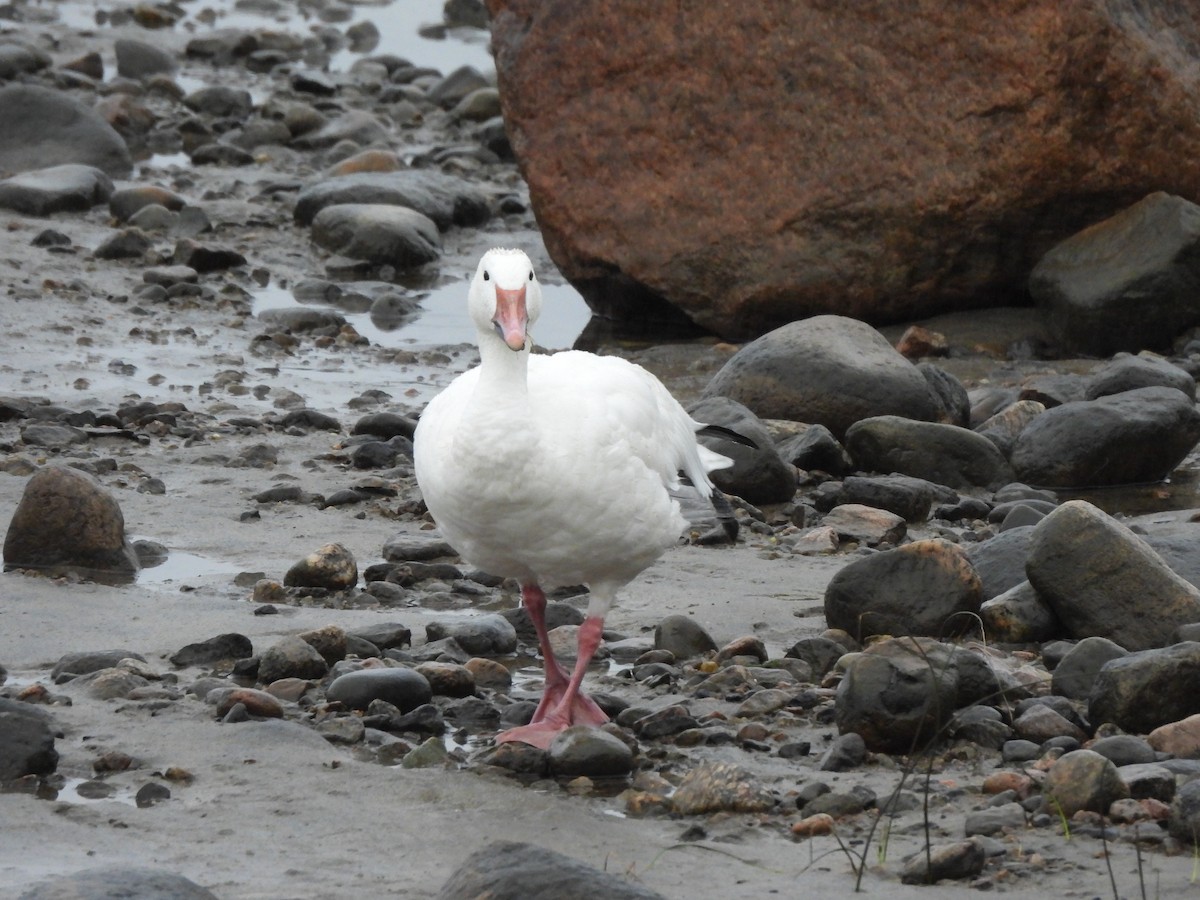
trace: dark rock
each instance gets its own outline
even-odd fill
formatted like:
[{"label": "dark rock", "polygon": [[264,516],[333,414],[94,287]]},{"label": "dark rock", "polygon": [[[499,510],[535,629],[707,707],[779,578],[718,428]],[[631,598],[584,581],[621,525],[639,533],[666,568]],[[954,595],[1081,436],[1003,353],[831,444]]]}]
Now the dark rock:
[{"label": "dark rock", "polygon": [[451,637],[468,653],[486,656],[513,653],[517,646],[516,630],[508,620],[498,614],[487,614],[462,620],[430,622],[426,627],[427,641],[436,641]]},{"label": "dark rock", "polygon": [[1160,726],[1200,713],[1200,643],[1184,642],[1162,649],[1136,652],[1111,660],[1101,667],[1089,696],[1088,717],[1097,724],[1111,722],[1127,732],[1147,733]]},{"label": "dark rock", "polygon": [[74,571],[96,580],[132,581],[139,568],[135,553],[125,533],[123,516],[116,500],[90,475],[69,467],[45,466],[30,477],[7,531],[3,553],[6,568],[28,568],[51,572]]},{"label": "dark rock", "polygon": [[51,678],[57,682],[67,676],[75,677],[117,666],[122,659],[130,658],[145,662],[145,657],[135,651],[124,649],[114,649],[103,651],[91,651],[66,654],[59,659],[51,671]]},{"label": "dark rock", "polygon": [[983,661],[967,651],[928,639],[906,637],[879,641],[850,659],[836,693],[835,720],[841,733],[855,732],[862,736],[869,751],[911,753],[938,735],[956,710],[991,695],[995,682]]},{"label": "dark rock", "polygon": [[[1191,374],[1162,358],[1146,355],[1133,356],[1122,354],[1090,372],[1084,398],[1088,400],[1145,387],[1159,386],[1175,388],[1194,400],[1196,396],[1196,382]],[[1200,268],[1196,276],[1200,279]]]},{"label": "dark rock", "polygon": [[880,472],[897,472],[958,489],[997,486],[1012,479],[1012,470],[1007,461],[991,441],[967,429],[933,422],[922,422],[894,415],[886,415],[863,419],[850,427],[845,434],[845,447],[858,468]]},{"label": "dark rock", "polygon": [[68,163],[21,173],[0,181],[0,207],[26,215],[43,216],[64,212],[82,212],[107,201],[113,192],[113,182],[101,169],[84,164]]},{"label": "dark rock", "polygon": [[155,44],[124,38],[118,38],[113,45],[116,58],[118,75],[125,78],[144,79],[157,74],[174,72],[178,66],[174,56],[170,52]]},{"label": "dark rock", "polygon": [[1069,818],[1082,809],[1106,814],[1113,801],[1129,797],[1129,792],[1112,761],[1090,750],[1077,750],[1065,754],[1049,769],[1043,789],[1047,811]]},{"label": "dark rock", "polygon": [[31,775],[41,776],[54,773],[60,756],[55,748],[55,730],[48,720],[31,709],[27,710],[25,704],[6,700],[0,707],[0,784]]},{"label": "dark rock", "polygon": [[901,882],[907,884],[934,884],[944,879],[963,880],[977,877],[982,872],[987,860],[987,854],[982,844],[975,839],[948,844],[937,845],[926,851],[919,852],[906,859],[901,875]]},{"label": "dark rock", "polygon": [[819,681],[833,668],[836,663],[847,651],[845,647],[828,638],[817,636],[811,636],[800,639],[786,651],[785,657],[803,660],[810,665],[813,678]]},{"label": "dark rock", "polygon": [[[561,900],[566,897],[601,897],[607,900],[665,900],[660,894],[610,873],[599,870],[564,855],[529,844],[502,841],[489,844],[470,855],[450,877],[436,896],[436,900],[478,900],[483,897],[493,900]],[[505,743],[501,748],[513,746]]]},{"label": "dark rock", "polygon": [[54,876],[35,884],[20,895],[19,900],[115,900],[122,897],[137,900],[218,900],[216,895],[183,876],[161,870],[129,866],[113,866],[80,870],[71,874]]},{"label": "dark rock", "polygon": [[[583,612],[568,603],[558,602],[548,602],[545,609],[545,620],[548,631],[563,625],[580,625],[585,619]],[[519,640],[528,643],[536,641],[536,634],[526,609],[522,606],[514,609],[504,610],[499,613],[514,626]]]},{"label": "dark rock", "polygon": [[1188,396],[1172,387],[1146,387],[1085,401],[1069,402],[1040,414],[1023,430],[1012,448],[1011,461],[1018,478],[1030,483],[1054,488],[1089,487],[1162,481],[1200,440],[1200,414]]},{"label": "dark rock", "polygon": [[156,205],[172,211],[180,211],[186,204],[184,198],[170,190],[153,185],[136,185],[115,190],[109,198],[109,208],[114,218],[123,223],[147,206]]},{"label": "dark rock", "polygon": [[1156,752],[1145,739],[1134,735],[1122,734],[1101,738],[1092,743],[1089,749],[1109,759],[1120,769],[1129,766],[1153,764],[1157,759]]},{"label": "dark rock", "polygon": [[961,614],[978,612],[982,597],[982,584],[960,546],[938,539],[913,542],[901,547],[855,560],[837,572],[826,589],[824,608],[828,624],[860,638],[876,634],[941,636],[970,629],[974,621],[972,616]]},{"label": "dark rock", "polygon": [[730,429],[753,443],[753,448],[729,439],[700,435],[700,443],[732,460],[732,466],[714,471],[710,476],[718,488],[754,504],[784,503],[794,496],[797,481],[795,470],[781,458],[765,426],[756,415],[740,403],[723,396],[713,396],[700,401],[689,408],[688,412],[697,421]]},{"label": "dark rock", "polygon": [[377,203],[357,203],[325,206],[312,220],[312,241],[326,250],[377,265],[390,265],[400,269],[415,268],[438,259],[441,253],[441,241],[437,226],[432,219],[417,211],[400,206]]},{"label": "dark rock", "polygon": [[183,99],[184,105],[195,111],[222,118],[240,120],[247,118],[253,110],[253,97],[247,90],[226,85],[207,85],[188,94]]},{"label": "dark rock", "polygon": [[383,668],[366,668],[341,674],[331,682],[326,692],[328,699],[339,701],[354,709],[366,709],[373,700],[383,700],[408,713],[429,702],[432,697],[432,689],[427,679],[416,670],[403,667],[387,667]]},{"label": "dark rock", "polygon": [[1034,528],[1026,568],[1029,581],[1052,609],[1070,637],[1105,637],[1132,651],[1170,644],[1179,625],[1200,620],[1200,591],[1170,570],[1158,555],[1128,528],[1085,501],[1066,502]]},{"label": "dark rock", "polygon": [[781,441],[777,446],[778,453],[784,460],[803,470],[820,470],[836,476],[843,475],[853,469],[853,462],[842,446],[825,425],[811,424],[798,433]]},{"label": "dark rock", "polygon": [[351,432],[356,435],[366,434],[375,435],[384,440],[397,436],[402,436],[411,440],[415,434],[416,420],[410,417],[391,413],[377,413],[364,416],[357,421]]},{"label": "dark rock", "polygon": [[173,264],[190,266],[199,273],[214,272],[245,265],[247,260],[240,252],[226,248],[202,244],[192,239],[182,239],[177,242],[172,259]]},{"label": "dark rock", "polygon": [[857,503],[889,511],[901,516],[909,522],[922,522],[928,517],[929,511],[935,498],[945,498],[945,489],[926,480],[904,475],[894,474],[870,477],[853,475],[845,478],[838,496],[838,503]]},{"label": "dark rock", "polygon": [[1025,565],[1033,537],[1033,527],[1025,527],[1007,530],[989,539],[972,544],[966,548],[968,558],[980,577],[985,598],[996,597],[1026,581]]},{"label": "dark rock", "polygon": [[66,93],[35,85],[13,84],[0,89],[0,120],[8,123],[0,139],[0,171],[19,172],[73,163],[96,167],[111,177],[125,178],[133,171],[130,153],[125,142],[112,126],[88,106]]},{"label": "dark rock", "polygon": [[482,225],[490,216],[489,204],[479,189],[456,177],[438,172],[415,170],[405,170],[400,172],[351,174],[321,181],[300,192],[294,212],[296,223],[310,226],[318,213],[327,206],[358,203],[385,204],[410,208],[432,219],[442,232],[454,225],[465,227]]},{"label": "dark rock", "polygon": [[[1101,753],[1114,761],[1118,768],[1118,774],[1129,789],[1129,796],[1135,800],[1151,798],[1170,804],[1176,794],[1177,788],[1175,775],[1165,766],[1148,762],[1123,764],[1108,753]],[[1102,752],[1095,748],[1101,744],[1099,740],[1092,748],[1096,752]],[[1130,738],[1135,742],[1141,739]],[[1109,741],[1117,738],[1103,739]]]},{"label": "dark rock", "polygon": [[1090,694],[1099,671],[1109,661],[1127,655],[1127,651],[1112,641],[1101,637],[1089,637],[1081,640],[1066,653],[1054,670],[1052,678],[1052,690],[1054,694],[1078,700],[1086,700]]},{"label": "dark rock", "polygon": [[291,587],[314,587],[337,591],[354,587],[358,580],[358,568],[352,553],[342,544],[334,543],[323,546],[296,563],[287,572],[284,579],[284,585]]},{"label": "dark rock", "polygon": [[[866,758],[866,746],[862,737],[856,733],[850,732],[836,737],[821,758],[818,769],[822,771],[846,771],[862,765]],[[813,814],[806,809],[805,815]]]},{"label": "dark rock", "polygon": [[1175,336],[1200,320],[1200,301],[1195,290],[1200,281],[1200,207],[1180,197],[1156,191],[1128,208],[1064,240],[1045,255],[1030,274],[1029,291],[1047,312],[1048,324],[1057,341],[1068,350],[1103,356],[1119,351],[1167,350]]},{"label": "dark rock", "polygon": [[1006,643],[1029,643],[1046,641],[1058,635],[1062,628],[1049,604],[1041,599],[1028,581],[1023,582],[982,603],[979,612],[984,625],[984,632],[990,641]]},{"label": "dark rock", "polygon": [[826,315],[785,324],[741,348],[716,374],[704,391],[704,397],[725,396],[744,404],[760,417],[823,424],[839,439],[855,421],[888,414],[929,421],[935,418],[938,410],[924,376],[895,350],[875,329],[862,322],[840,316]]},{"label": "dark rock", "polygon": [[548,749],[550,772],[556,776],[569,777],[583,775],[591,777],[610,777],[627,775],[633,767],[633,753],[625,741],[601,729],[584,726],[573,726],[557,735]]},{"label": "dark rock", "polygon": [[328,670],[328,665],[317,649],[298,636],[289,636],[279,640],[262,653],[259,661],[258,678],[265,685],[284,678],[317,679],[324,677]]},{"label": "dark rock", "polygon": [[170,657],[171,663],[176,666],[190,666],[207,664],[223,660],[235,660],[253,656],[253,645],[249,638],[239,633],[225,633],[200,642],[186,645]]},{"label": "dark rock", "polygon": [[718,650],[717,645],[706,629],[691,617],[675,614],[666,617],[655,626],[654,645],[656,649],[669,650],[678,660],[687,660]]},{"label": "dark rock", "polygon": [[970,401],[966,388],[955,376],[938,366],[928,362],[918,362],[917,367],[929,385],[938,410],[936,421],[943,424],[966,428],[970,426]]},{"label": "dark rock", "polygon": [[1188,848],[1200,845],[1200,779],[1187,782],[1179,789],[1171,803],[1168,821],[1168,832]]},{"label": "dark rock", "polygon": [[120,259],[138,259],[143,257],[152,249],[153,244],[149,237],[137,227],[131,227],[115,232],[103,241],[94,252],[95,258],[107,260]]},{"label": "dark rock", "polygon": [[977,433],[991,441],[1004,456],[1009,457],[1013,447],[1020,434],[1029,423],[1046,410],[1045,404],[1035,400],[1021,400],[1015,402],[988,418],[974,429]]}]

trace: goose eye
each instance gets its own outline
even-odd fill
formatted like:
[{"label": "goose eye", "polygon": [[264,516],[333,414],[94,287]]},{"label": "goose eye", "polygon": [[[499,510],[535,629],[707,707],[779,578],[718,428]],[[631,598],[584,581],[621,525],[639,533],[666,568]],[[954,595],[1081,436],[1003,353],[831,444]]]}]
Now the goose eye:
[{"label": "goose eye", "polygon": [[534,279],[534,275],[532,271],[529,272],[528,280],[532,282]]},{"label": "goose eye", "polygon": [[490,276],[487,270],[486,272],[486,269],[483,273],[483,280],[487,281],[490,280]]}]

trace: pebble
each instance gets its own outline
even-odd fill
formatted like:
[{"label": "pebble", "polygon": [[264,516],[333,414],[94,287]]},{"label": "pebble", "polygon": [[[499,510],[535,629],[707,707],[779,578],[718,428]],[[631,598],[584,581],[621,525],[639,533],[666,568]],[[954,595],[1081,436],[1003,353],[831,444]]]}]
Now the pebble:
[{"label": "pebble", "polygon": [[366,668],[341,674],[329,684],[326,693],[329,699],[339,701],[354,709],[366,709],[373,700],[384,700],[407,713],[430,701],[432,697],[432,689],[427,679],[417,671],[402,667],[384,667],[380,668]]}]

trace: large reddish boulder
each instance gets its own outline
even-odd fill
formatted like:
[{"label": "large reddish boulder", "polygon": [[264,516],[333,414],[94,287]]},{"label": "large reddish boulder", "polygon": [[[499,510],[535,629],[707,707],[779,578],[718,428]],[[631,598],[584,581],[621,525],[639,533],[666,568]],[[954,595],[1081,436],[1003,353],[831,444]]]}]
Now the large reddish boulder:
[{"label": "large reddish boulder", "polygon": [[634,0],[488,0],[504,115],[550,255],[596,311],[639,321],[675,306],[698,324],[729,338],[747,338],[807,315],[832,312],[878,323],[1022,299],[1031,267],[1054,243],[1157,190],[1200,198],[1200,83],[1194,59],[1200,25],[1189,4],[1147,4],[1126,0],[947,3],[937,0],[841,4],[801,0],[715,0],[681,7]]}]

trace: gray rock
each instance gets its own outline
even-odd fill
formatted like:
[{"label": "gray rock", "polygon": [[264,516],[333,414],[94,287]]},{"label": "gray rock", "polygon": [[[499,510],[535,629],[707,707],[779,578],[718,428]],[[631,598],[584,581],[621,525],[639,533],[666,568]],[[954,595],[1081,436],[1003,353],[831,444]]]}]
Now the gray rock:
[{"label": "gray rock", "polygon": [[1090,694],[1100,669],[1109,661],[1127,655],[1127,650],[1112,641],[1101,637],[1089,637],[1081,640],[1070,649],[1055,668],[1052,677],[1052,690],[1054,694],[1078,700],[1086,700]]},{"label": "gray rock", "polygon": [[[1129,796],[1135,800],[1152,798],[1169,804],[1177,793],[1176,777],[1167,767],[1153,763],[1135,763],[1123,764],[1114,759],[1114,764],[1118,765],[1118,774],[1129,790]],[[1101,742],[1097,742],[1091,749],[1101,752],[1095,748]],[[1111,759],[1110,754],[1102,753]]]},{"label": "gray rock", "polygon": [[1189,848],[1200,845],[1200,779],[1187,782],[1179,789],[1172,801],[1167,824],[1169,833]]},{"label": "gray rock", "polygon": [[145,256],[153,247],[153,243],[149,237],[137,227],[130,227],[113,233],[100,244],[94,252],[95,258],[108,260],[119,259],[139,259]]},{"label": "gray rock", "polygon": [[415,268],[438,259],[441,252],[441,240],[436,224],[425,215],[402,206],[369,203],[365,204],[341,204],[324,207],[312,221],[312,240],[319,246],[332,252],[378,265],[391,265],[398,269]]},{"label": "gray rock", "polygon": [[410,208],[432,219],[442,232],[454,225],[465,227],[481,225],[490,218],[490,207],[482,191],[458,178],[435,171],[405,170],[396,172],[351,174],[323,180],[302,190],[297,198],[294,216],[297,224],[310,225],[320,211],[328,206],[343,204],[386,204]]},{"label": "gray rock", "polygon": [[62,655],[51,670],[51,679],[57,682],[65,676],[80,676],[103,669],[115,667],[122,660],[128,658],[145,662],[145,657],[135,651],[124,649],[110,649],[112,650],[76,652]]},{"label": "gray rock", "polygon": [[1200,438],[1200,413],[1185,393],[1169,387],[1146,387],[1085,401],[1067,402],[1034,418],[1018,437],[1012,449],[1011,462],[1018,478],[1029,483],[1055,488],[1084,487],[1155,482],[1163,479],[1180,463]]},{"label": "gray rock", "polygon": [[1089,719],[1096,724],[1111,722],[1127,732],[1147,733],[1160,726],[1200,713],[1200,642],[1184,642],[1162,649],[1135,652],[1109,661],[1100,669],[1088,700]]},{"label": "gray rock", "polygon": [[317,129],[299,136],[292,140],[291,146],[303,150],[318,150],[332,147],[340,142],[347,141],[360,146],[389,141],[388,129],[380,120],[370,113],[363,110],[351,110],[324,123]]},{"label": "gray rock", "polygon": [[466,652],[477,655],[501,655],[515,652],[517,645],[517,636],[515,628],[506,618],[497,614],[488,614],[460,620],[430,622],[426,627],[427,641],[436,641],[452,637]]},{"label": "gray rock", "polygon": [[935,499],[950,502],[954,497],[953,492],[926,480],[905,475],[891,474],[870,477],[857,475],[846,476],[836,498],[838,503],[857,503],[892,512],[911,522],[921,522],[928,518],[929,511]]},{"label": "gray rock", "polygon": [[990,836],[1023,829],[1027,826],[1026,810],[1018,803],[1013,802],[968,813],[964,826],[964,832],[967,837],[978,835]]},{"label": "gray rock", "polygon": [[69,467],[45,466],[30,477],[8,527],[3,552],[4,566],[11,568],[28,568],[51,572],[73,571],[97,580],[131,581],[139,569],[136,553],[125,534],[123,515],[115,498],[90,475]]},{"label": "gray rock", "polygon": [[384,559],[391,562],[427,561],[457,555],[451,546],[442,538],[435,534],[402,532],[385,541],[381,552]]},{"label": "gray rock", "polygon": [[795,470],[779,454],[765,426],[757,416],[742,404],[728,398],[719,396],[706,398],[691,406],[687,412],[697,421],[730,429],[754,443],[754,447],[724,438],[702,435],[699,442],[734,461],[732,466],[712,472],[710,477],[718,488],[754,504],[782,503],[791,500],[796,491],[797,479]]},{"label": "gray rock", "polygon": [[341,543],[332,543],[318,549],[293,565],[285,575],[284,584],[291,587],[314,587],[337,591],[352,588],[358,583],[358,570],[356,561],[352,553]]},{"label": "gray rock", "polygon": [[785,658],[799,659],[809,664],[813,678],[819,681],[827,674],[847,651],[845,647],[828,638],[818,636],[802,637],[786,651]]},{"label": "gray rock", "polygon": [[324,677],[328,670],[328,664],[316,648],[298,636],[289,636],[281,639],[261,653],[258,674],[259,681],[266,684],[285,678],[318,679]]},{"label": "gray rock", "polygon": [[869,417],[892,414],[929,421],[937,417],[938,408],[925,377],[874,329],[863,322],[839,316],[821,315],[784,325],[743,346],[716,374],[705,389],[704,396],[725,396],[743,403],[760,417],[823,424],[839,439],[853,423]]},{"label": "gray rock", "polygon": [[[862,736],[868,749],[877,752],[912,753],[936,737],[957,709],[979,699],[964,683],[974,674],[968,671],[977,658],[968,659],[972,654],[927,638],[896,638],[879,641],[850,658],[835,698],[835,719],[840,733],[854,732]],[[960,661],[966,668],[959,672]]]},{"label": "gray rock", "polygon": [[1090,750],[1074,750],[1063,755],[1049,770],[1043,788],[1046,809],[1054,814],[1060,814],[1069,818],[1082,809],[1106,814],[1113,801],[1129,797],[1129,789],[1121,779],[1116,766],[1108,759]]},{"label": "gray rock", "polygon": [[328,699],[339,701],[354,709],[365,709],[375,700],[382,700],[395,706],[405,714],[431,702],[432,689],[427,679],[414,669],[398,666],[391,667],[366,668],[341,674],[331,682],[326,692]]},{"label": "gray rock", "polygon": [[253,645],[249,638],[239,633],[226,633],[198,642],[186,645],[170,657],[171,663],[176,666],[190,666],[207,664],[223,660],[234,660],[247,658],[253,656]]},{"label": "gray rock", "polygon": [[985,420],[974,429],[977,433],[991,441],[1004,456],[1008,457],[1019,435],[1029,423],[1046,410],[1045,404],[1035,400],[1020,400],[1009,405]]},{"label": "gray rock", "polygon": [[1035,643],[1052,639],[1060,633],[1062,627],[1050,606],[1040,598],[1028,580],[982,603],[979,612],[984,624],[984,632],[991,641],[1006,643]]},{"label": "gray rock", "polygon": [[1115,358],[1098,367],[1090,373],[1084,399],[1091,400],[1105,396],[1145,387],[1158,386],[1175,388],[1194,400],[1196,396],[1196,381],[1190,373],[1160,357],[1144,354],[1136,355],[1120,354]]},{"label": "gray rock", "polygon": [[677,660],[688,660],[709,652],[715,652],[718,648],[714,640],[704,627],[689,616],[675,614],[666,617],[655,626],[654,645],[656,649],[670,651]]},{"label": "gray rock", "polygon": [[426,96],[429,100],[447,110],[452,108],[472,92],[490,86],[487,80],[478,70],[471,66],[461,66],[448,74],[431,86]]},{"label": "gray rock", "polygon": [[839,539],[855,540],[872,548],[885,542],[892,545],[899,544],[907,535],[907,526],[903,517],[892,512],[856,503],[842,503],[830,510],[821,520],[821,528],[833,530]]},{"label": "gray rock", "polygon": [[118,38],[113,45],[116,58],[118,76],[134,79],[144,79],[152,75],[173,73],[178,66],[174,57],[170,52],[155,44],[124,38]]},{"label": "gray rock", "polygon": [[866,758],[867,749],[865,742],[861,736],[854,732],[849,732],[836,737],[823,755],[818,765],[818,769],[822,771],[846,771],[862,765]]},{"label": "gray rock", "polygon": [[928,362],[917,362],[916,366],[928,383],[938,409],[936,420],[941,423],[961,427],[970,427],[971,406],[968,392],[958,378],[935,364]]},{"label": "gray rock", "polygon": [[49,67],[53,61],[49,55],[39,48],[10,40],[0,41],[0,79],[11,80],[23,74],[35,72]]},{"label": "gray rock", "polygon": [[113,183],[104,171],[89,165],[70,163],[21,173],[0,181],[0,207],[26,215],[45,216],[62,212],[81,212],[108,201],[113,192]]},{"label": "gray rock", "polygon": [[1025,567],[1033,537],[1033,527],[1022,527],[1007,530],[992,538],[969,545],[966,549],[967,556],[981,579],[984,597],[991,599],[1027,581]]},{"label": "gray rock", "polygon": [[933,884],[944,879],[963,880],[976,877],[982,872],[987,860],[987,855],[982,844],[976,839],[949,844],[935,845],[927,852],[921,851],[906,859],[901,874],[901,881],[906,884]]},{"label": "gray rock", "polygon": [[[1135,735],[1120,734],[1101,738],[1092,743],[1089,749],[1109,759],[1121,769],[1137,765],[1153,764],[1157,758],[1156,750],[1143,738]],[[1126,774],[1122,772],[1123,779]]]},{"label": "gray rock", "polygon": [[812,424],[806,426],[800,432],[780,441],[777,447],[780,456],[800,469],[823,471],[835,476],[845,474],[853,469],[853,462],[840,443],[824,425]]},{"label": "gray rock", "polygon": [[1117,351],[1166,350],[1179,332],[1200,320],[1200,297],[1195,288],[1200,279],[1200,208],[1185,199],[1157,191],[1123,211],[1066,239],[1046,253],[1030,274],[1029,291],[1047,314],[1047,324],[1055,338],[1067,349],[1106,357]]},{"label": "gray rock", "polygon": [[253,101],[250,92],[242,88],[237,88],[225,85],[209,85],[191,92],[183,98],[184,105],[195,111],[222,118],[241,120],[247,118],[253,110]]},{"label": "gray rock", "polygon": [[484,896],[491,900],[560,900],[567,897],[594,897],[606,900],[664,900],[662,895],[617,875],[594,868],[564,855],[529,844],[502,841],[489,844],[471,854],[448,879],[434,900],[477,900]]},{"label": "gray rock", "polygon": [[969,429],[892,415],[883,415],[863,419],[850,427],[845,434],[845,447],[858,468],[878,472],[897,472],[954,488],[993,487],[1012,480],[1012,469],[995,444]]},{"label": "gray rock", "polygon": [[34,85],[14,84],[0,89],[0,120],[7,124],[0,136],[0,171],[19,172],[71,163],[93,166],[113,177],[126,177],[133,171],[130,152],[121,136],[94,110],[66,93]]},{"label": "gray rock", "polygon": [[595,777],[611,777],[627,775],[633,768],[633,753],[629,746],[619,738],[601,729],[585,726],[571,726],[556,736],[548,749],[551,774],[562,777],[584,776]]},{"label": "gray rock", "polygon": [[1040,745],[1055,738],[1068,737],[1080,743],[1087,739],[1087,734],[1076,724],[1058,711],[1045,704],[1032,704],[1017,716],[1013,723],[1014,732],[1022,739],[1031,741]]},{"label": "gray rock", "polygon": [[1130,651],[1163,646],[1173,641],[1177,626],[1200,620],[1200,591],[1173,572],[1153,550],[1128,528],[1085,501],[1066,502],[1034,528],[1026,569],[1030,583],[1052,608],[1070,637],[1105,637]]},{"label": "gray rock", "polygon": [[129,866],[112,866],[100,868],[85,869],[68,875],[55,876],[37,883],[20,895],[19,900],[116,900],[121,897],[135,900],[218,900],[216,895],[183,876],[161,870]]},{"label": "gray rock", "polygon": [[895,549],[856,559],[836,573],[825,590],[824,609],[829,627],[842,629],[859,639],[876,634],[941,636],[966,630],[974,624],[974,618],[968,614],[978,612],[982,598],[982,584],[960,546],[938,539],[914,542]]}]

